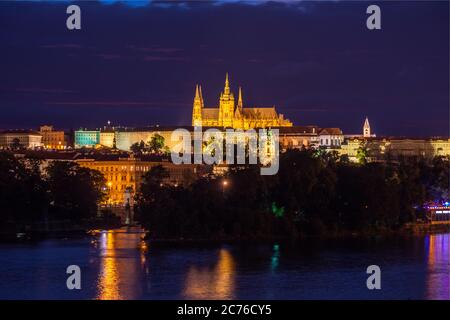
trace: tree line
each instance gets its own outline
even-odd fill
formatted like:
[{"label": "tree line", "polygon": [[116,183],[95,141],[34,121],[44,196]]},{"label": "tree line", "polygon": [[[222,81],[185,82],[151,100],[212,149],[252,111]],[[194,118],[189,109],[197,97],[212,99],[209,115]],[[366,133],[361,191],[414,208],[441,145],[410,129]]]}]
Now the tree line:
[{"label": "tree line", "polygon": [[162,167],[153,167],[144,177],[141,189],[136,197],[135,216],[149,232],[150,237],[164,239],[225,239],[241,239],[285,237],[294,238],[304,235],[334,235],[357,232],[376,232],[400,229],[405,223],[424,218],[423,206],[426,202],[449,199],[449,159],[442,157],[436,157],[430,161],[420,158],[409,157],[393,162],[350,163],[347,158],[319,150],[289,150],[280,155],[280,165],[278,174],[273,176],[261,176],[257,166],[232,167],[224,177],[211,176],[202,178],[187,186],[170,186],[163,183],[167,173]]},{"label": "tree line", "polygon": [[13,153],[2,151],[0,157],[0,230],[5,231],[12,228],[19,231],[26,226],[46,220],[66,220],[75,223],[79,223],[95,217],[97,213],[97,205],[106,197],[105,179],[100,172],[82,167],[71,161],[52,161],[45,170],[41,173],[41,160],[31,158],[25,159],[16,158]]}]

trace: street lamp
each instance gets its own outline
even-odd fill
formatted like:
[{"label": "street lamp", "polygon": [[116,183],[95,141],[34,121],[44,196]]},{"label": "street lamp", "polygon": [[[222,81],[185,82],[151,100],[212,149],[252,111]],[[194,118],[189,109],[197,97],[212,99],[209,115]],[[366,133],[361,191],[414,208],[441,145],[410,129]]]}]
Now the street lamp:
[{"label": "street lamp", "polygon": [[112,183],[110,180],[107,184],[108,188],[108,201],[107,199],[108,204],[111,204],[112,200],[111,199],[111,191]]},{"label": "street lamp", "polygon": [[228,183],[228,181],[224,179],[222,182],[222,192],[224,195],[225,189],[227,187]]}]

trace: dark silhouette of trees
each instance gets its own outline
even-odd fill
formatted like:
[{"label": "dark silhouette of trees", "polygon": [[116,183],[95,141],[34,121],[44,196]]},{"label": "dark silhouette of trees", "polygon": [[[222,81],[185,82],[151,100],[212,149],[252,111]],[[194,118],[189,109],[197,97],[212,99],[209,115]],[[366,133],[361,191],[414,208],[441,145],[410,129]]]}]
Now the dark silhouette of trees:
[{"label": "dark silhouette of trees", "polygon": [[162,184],[162,168],[151,171],[144,177],[144,182],[136,200],[136,210],[138,219],[150,233],[151,238],[202,238],[206,239],[292,237],[311,234],[326,235],[359,232],[374,232],[397,229],[421,216],[421,208],[426,201],[435,200],[437,195],[448,196],[448,158],[436,158],[431,162],[409,158],[399,162],[372,163],[352,163],[336,154],[309,150],[290,150],[280,155],[280,165],[278,174],[273,176],[261,176],[258,166],[234,167],[222,178],[212,177],[200,179],[185,187],[175,187]]},{"label": "dark silhouette of trees", "polygon": [[103,189],[105,180],[99,172],[83,168],[72,162],[52,162],[47,169],[47,175],[43,175],[40,169],[41,160],[30,158],[16,158],[12,152],[2,151],[0,157],[0,235],[28,230],[34,225],[53,220],[66,220],[74,222],[78,222],[95,216],[97,212],[97,204],[103,199],[104,193]]},{"label": "dark silhouette of trees", "polygon": [[11,143],[10,145],[10,149],[15,151],[23,149],[25,147],[19,142],[21,141],[17,138],[14,138]]},{"label": "dark silhouette of trees", "polygon": [[106,181],[102,174],[98,171],[82,167],[73,162],[59,161],[54,161],[47,167],[48,182],[51,200],[51,213],[56,217],[69,219],[75,221],[80,221],[87,218],[95,217],[97,210],[97,204],[104,200],[106,193]]},{"label": "dark silhouette of trees", "polygon": [[[281,154],[278,174],[271,176],[261,176],[259,166],[253,165],[231,167],[225,177],[207,176],[198,180],[193,179],[189,185],[177,186],[167,184],[168,172],[161,166],[155,166],[144,175],[142,185],[136,197],[135,217],[149,232],[150,236],[155,238],[254,239],[281,237],[293,238],[303,235],[336,235],[353,232],[376,232],[401,228],[404,224],[424,217],[423,205],[431,201],[449,201],[449,157],[437,157],[431,160],[415,157],[405,157],[397,161],[353,163],[335,153],[319,152],[311,150],[289,150]],[[68,220],[76,223],[94,218],[97,212],[97,205],[103,201],[106,190],[104,177],[97,171],[84,168],[73,162],[59,161],[51,162],[43,176],[40,170],[41,160],[29,158],[17,158],[9,151],[0,152],[0,231],[49,220]]]},{"label": "dark silhouette of trees", "polygon": [[146,150],[146,146],[144,141],[142,140],[139,142],[137,142],[131,145],[130,150],[135,154],[141,154]]},{"label": "dark silhouette of trees", "polygon": [[38,220],[42,218],[46,208],[47,203],[46,188],[46,183],[41,178],[39,171],[38,163],[33,161],[29,166],[25,166],[23,162],[19,161],[12,153],[4,152],[0,152],[0,225],[10,222],[28,222]]}]

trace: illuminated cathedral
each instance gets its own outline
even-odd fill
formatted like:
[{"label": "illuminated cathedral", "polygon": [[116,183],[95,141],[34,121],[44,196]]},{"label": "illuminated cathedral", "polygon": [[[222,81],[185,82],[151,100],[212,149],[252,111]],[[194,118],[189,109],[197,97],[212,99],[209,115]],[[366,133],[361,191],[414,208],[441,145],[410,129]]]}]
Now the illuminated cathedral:
[{"label": "illuminated cathedral", "polygon": [[241,88],[239,88],[239,93],[236,105],[234,95],[231,91],[227,72],[226,76],[224,89],[220,96],[218,107],[209,108],[205,108],[203,99],[201,86],[196,86],[192,117],[192,126],[199,126],[227,127],[246,130],[256,128],[279,127],[289,127],[293,125],[292,122],[284,118],[283,114],[278,114],[275,107],[260,107],[254,108],[244,107]]}]

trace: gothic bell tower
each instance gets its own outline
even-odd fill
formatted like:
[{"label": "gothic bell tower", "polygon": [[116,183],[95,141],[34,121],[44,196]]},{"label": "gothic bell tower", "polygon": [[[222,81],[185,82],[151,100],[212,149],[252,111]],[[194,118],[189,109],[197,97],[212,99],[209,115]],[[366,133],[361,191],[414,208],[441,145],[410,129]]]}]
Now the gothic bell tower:
[{"label": "gothic bell tower", "polygon": [[233,127],[234,110],[235,108],[234,100],[234,96],[230,89],[228,75],[228,73],[226,73],[225,85],[224,90],[221,94],[220,98],[219,107],[219,125],[225,127]]},{"label": "gothic bell tower", "polygon": [[371,130],[368,118],[366,117],[363,128],[363,137],[365,137],[366,138],[371,137]]},{"label": "gothic bell tower", "polygon": [[192,121],[192,126],[201,126],[202,124],[202,109],[204,108],[204,104],[202,95],[201,86],[197,85],[196,86],[196,90],[193,104]]}]

